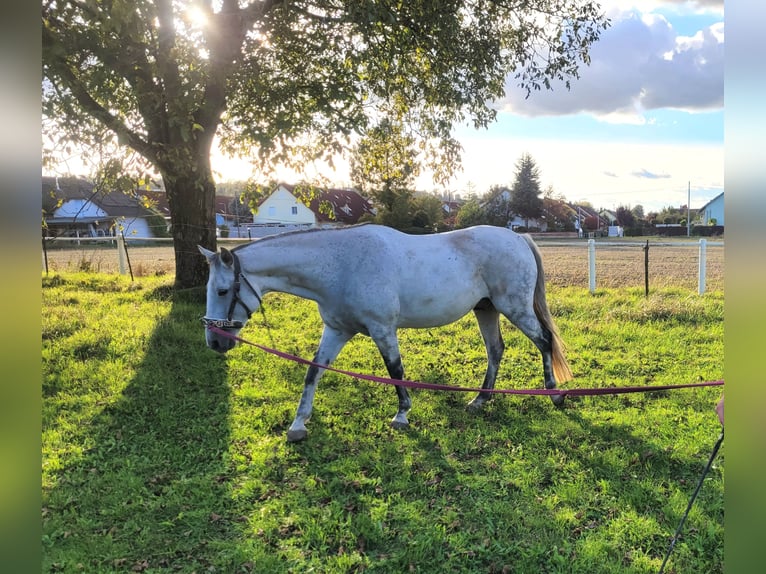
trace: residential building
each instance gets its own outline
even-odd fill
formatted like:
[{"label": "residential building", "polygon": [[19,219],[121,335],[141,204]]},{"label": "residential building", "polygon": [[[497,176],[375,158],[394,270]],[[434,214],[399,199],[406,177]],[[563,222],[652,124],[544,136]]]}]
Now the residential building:
[{"label": "residential building", "polygon": [[724,226],[724,192],[721,192],[698,210],[701,222],[704,225],[709,225],[713,220],[717,226]]}]

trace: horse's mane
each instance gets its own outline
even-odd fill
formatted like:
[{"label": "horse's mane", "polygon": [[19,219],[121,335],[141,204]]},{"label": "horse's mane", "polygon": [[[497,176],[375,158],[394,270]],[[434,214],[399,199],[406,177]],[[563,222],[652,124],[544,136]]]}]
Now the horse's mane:
[{"label": "horse's mane", "polygon": [[247,243],[239,245],[231,249],[231,251],[238,251],[255,244],[259,244],[288,236],[308,234],[323,232],[335,232],[344,231],[349,229],[363,227],[373,224],[369,222],[365,222],[361,223],[349,225],[341,227],[329,227],[325,228],[321,227],[314,227],[306,229],[297,229],[264,236]]}]

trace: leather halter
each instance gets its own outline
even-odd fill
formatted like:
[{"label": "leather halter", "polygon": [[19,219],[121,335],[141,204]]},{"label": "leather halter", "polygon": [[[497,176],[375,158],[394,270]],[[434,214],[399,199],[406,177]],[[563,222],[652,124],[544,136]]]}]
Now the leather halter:
[{"label": "leather halter", "polygon": [[237,305],[241,305],[246,313],[249,320],[252,315],[252,311],[240,297],[241,284],[240,279],[245,283],[257,298],[259,305],[262,309],[262,299],[258,292],[242,272],[239,260],[235,253],[230,251],[233,259],[234,281],[232,288],[233,292],[226,319],[220,319],[205,317],[201,318],[201,323],[207,327],[213,326],[222,329],[240,329],[244,326],[244,322],[232,319],[234,311]]}]

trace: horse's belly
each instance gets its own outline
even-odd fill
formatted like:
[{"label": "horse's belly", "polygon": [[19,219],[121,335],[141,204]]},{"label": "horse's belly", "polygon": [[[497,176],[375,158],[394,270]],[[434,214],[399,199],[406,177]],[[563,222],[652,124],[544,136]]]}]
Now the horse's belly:
[{"label": "horse's belly", "polygon": [[442,326],[455,322],[469,312],[486,295],[476,292],[459,297],[453,296],[445,296],[421,297],[406,302],[401,302],[398,326],[405,328],[425,328]]}]

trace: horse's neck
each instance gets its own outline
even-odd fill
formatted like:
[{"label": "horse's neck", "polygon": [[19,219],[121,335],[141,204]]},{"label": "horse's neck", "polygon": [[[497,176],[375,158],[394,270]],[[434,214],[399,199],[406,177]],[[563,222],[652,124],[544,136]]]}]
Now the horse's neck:
[{"label": "horse's neck", "polygon": [[325,260],[329,255],[328,251],[317,246],[317,238],[304,233],[272,238],[255,244],[245,251],[246,255],[242,262],[243,269],[247,272],[255,275],[260,286],[264,293],[275,291],[287,293],[310,299],[317,300],[324,286],[324,275],[321,271],[328,268]]}]

